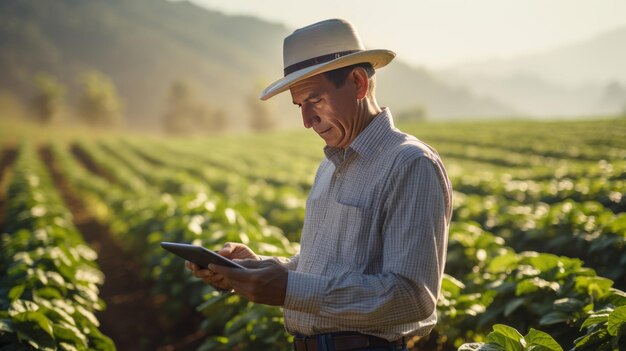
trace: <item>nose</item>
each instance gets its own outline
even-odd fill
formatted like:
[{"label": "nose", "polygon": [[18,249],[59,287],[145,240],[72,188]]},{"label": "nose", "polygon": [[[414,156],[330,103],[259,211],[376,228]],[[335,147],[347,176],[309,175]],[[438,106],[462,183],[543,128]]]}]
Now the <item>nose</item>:
[{"label": "nose", "polygon": [[315,114],[312,110],[308,108],[303,105],[302,110],[302,116],[304,127],[308,129],[320,122],[320,117]]}]

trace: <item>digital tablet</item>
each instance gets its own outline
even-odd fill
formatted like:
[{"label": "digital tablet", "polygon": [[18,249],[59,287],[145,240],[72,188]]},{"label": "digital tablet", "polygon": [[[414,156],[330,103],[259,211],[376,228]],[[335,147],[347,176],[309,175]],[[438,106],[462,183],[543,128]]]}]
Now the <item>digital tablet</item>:
[{"label": "digital tablet", "polygon": [[246,269],[246,268],[217,253],[200,246],[181,243],[167,242],[161,242],[161,246],[165,249],[191,262],[196,264],[202,268],[207,268],[209,264],[216,264],[228,267]]}]

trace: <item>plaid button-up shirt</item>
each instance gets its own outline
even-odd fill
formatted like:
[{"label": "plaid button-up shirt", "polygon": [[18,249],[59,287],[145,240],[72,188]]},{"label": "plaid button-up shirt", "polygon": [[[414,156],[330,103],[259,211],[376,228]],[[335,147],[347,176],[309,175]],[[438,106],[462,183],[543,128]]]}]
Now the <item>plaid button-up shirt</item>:
[{"label": "plaid button-up shirt", "polygon": [[305,335],[343,331],[354,331],[394,340],[404,336],[428,334],[436,322],[436,307],[446,256],[447,236],[451,215],[452,189],[442,162],[435,150],[419,140],[396,129],[389,110],[385,108],[357,137],[347,149],[325,148],[326,157],[321,163],[307,201],[305,221],[302,234],[300,253],[288,260],[289,276],[284,311],[286,329],[291,333]]}]

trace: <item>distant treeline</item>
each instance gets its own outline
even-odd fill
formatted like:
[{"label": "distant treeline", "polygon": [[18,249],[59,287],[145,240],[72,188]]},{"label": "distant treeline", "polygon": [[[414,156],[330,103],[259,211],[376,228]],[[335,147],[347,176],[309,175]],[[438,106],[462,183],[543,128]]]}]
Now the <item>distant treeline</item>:
[{"label": "distant treeline", "polygon": [[[125,105],[112,79],[100,72],[93,70],[82,73],[79,79],[78,98],[73,104],[66,99],[67,87],[52,75],[43,73],[37,75],[34,80],[32,98],[28,107],[29,112],[26,116],[44,125],[52,123],[72,123],[78,121],[92,127],[105,128],[117,128],[126,124],[123,106]],[[229,127],[228,117],[223,107],[211,105],[199,97],[193,84],[183,80],[176,80],[171,84],[164,110],[160,116],[160,128],[164,133],[181,135],[196,134],[213,134],[225,132]],[[267,106],[263,105],[256,96],[251,95],[241,102],[249,109],[249,128],[255,131],[264,131],[273,129],[276,125]]]}]

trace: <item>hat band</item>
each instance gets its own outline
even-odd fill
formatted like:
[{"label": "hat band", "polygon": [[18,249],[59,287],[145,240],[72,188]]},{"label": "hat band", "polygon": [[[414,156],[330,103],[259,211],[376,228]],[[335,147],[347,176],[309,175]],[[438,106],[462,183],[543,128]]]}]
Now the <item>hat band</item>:
[{"label": "hat band", "polygon": [[309,59],[296,63],[284,68],[284,77],[292,73],[297,71],[317,64],[324,63],[328,62],[346,55],[361,51],[362,50],[347,50],[349,51],[344,51],[320,56]]}]

